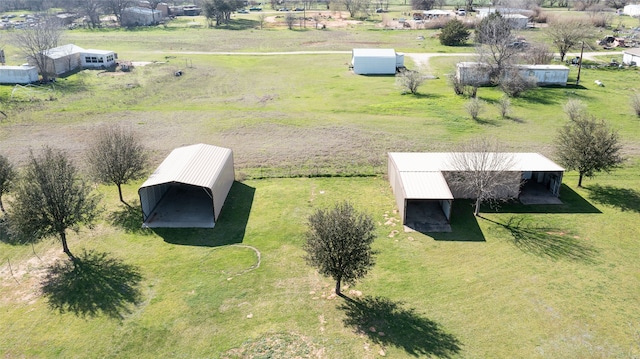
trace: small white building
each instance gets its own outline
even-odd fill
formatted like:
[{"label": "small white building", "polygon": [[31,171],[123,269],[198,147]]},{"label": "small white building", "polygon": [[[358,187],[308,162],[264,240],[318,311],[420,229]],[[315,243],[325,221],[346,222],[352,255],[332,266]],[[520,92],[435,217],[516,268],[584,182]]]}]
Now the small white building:
[{"label": "small white building", "polygon": [[394,49],[359,49],[357,48],[352,50],[352,58],[351,65],[355,74],[366,75],[394,75],[398,68],[404,67],[404,54],[400,53],[396,53]]},{"label": "small white building", "polygon": [[231,149],[205,144],[195,144],[174,149],[138,190],[143,216],[143,227],[156,228],[213,228],[219,217],[224,204],[235,178],[233,154]]},{"label": "small white building", "polygon": [[528,25],[530,19],[526,16],[521,14],[516,13],[514,14],[506,14],[502,16],[509,22],[509,23],[513,29],[526,29]]},{"label": "small white building", "polygon": [[623,14],[630,16],[640,16],[640,4],[632,4],[624,6],[623,10]]},{"label": "small white building", "polygon": [[121,26],[145,26],[154,25],[158,23],[162,18],[162,12],[158,10],[153,10],[148,8],[136,7],[130,7],[123,9],[121,16]]},{"label": "small white building", "polygon": [[[536,82],[539,86],[558,85],[565,86],[568,80],[569,68],[563,65],[517,65],[516,67],[522,76],[535,78]],[[475,62],[459,62],[456,66],[456,77],[463,85],[485,85],[490,83],[489,73],[491,68],[486,64]]]},{"label": "small white building", "polygon": [[623,63],[627,65],[640,65],[640,48],[630,48],[623,51]]},{"label": "small white building", "polygon": [[28,84],[36,82],[39,80],[39,77],[37,69],[35,66],[26,66],[0,66],[0,84]]},{"label": "small white building", "polygon": [[116,65],[117,55],[115,52],[107,50],[88,49],[80,51],[80,56],[81,64],[82,68],[107,68]]}]

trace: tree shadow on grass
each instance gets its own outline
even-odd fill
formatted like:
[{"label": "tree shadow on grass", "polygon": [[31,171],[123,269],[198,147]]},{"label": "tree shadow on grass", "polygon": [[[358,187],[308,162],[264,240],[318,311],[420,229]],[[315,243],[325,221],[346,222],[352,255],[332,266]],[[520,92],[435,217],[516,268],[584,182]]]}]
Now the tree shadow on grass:
[{"label": "tree shadow on grass", "polygon": [[609,186],[592,185],[592,186],[585,187],[589,192],[589,198],[594,201],[602,204],[609,205],[619,208],[622,211],[640,212],[640,193],[632,189],[620,188]]},{"label": "tree shadow on grass", "polygon": [[486,218],[480,217],[486,220],[502,227],[508,231],[512,237],[512,243],[524,252],[533,254],[537,256],[557,260],[565,259],[589,263],[594,263],[598,251],[584,240],[563,231],[559,229],[528,221],[525,217],[517,216],[512,216],[504,223],[497,222]]},{"label": "tree shadow on grass", "polygon": [[473,214],[473,208],[474,202],[470,200],[457,200],[453,202],[450,222],[451,232],[424,233],[430,236],[435,240],[442,241],[454,241],[477,242],[485,242],[486,240],[476,218]]},{"label": "tree shadow on grass", "polygon": [[184,245],[213,247],[239,243],[243,241],[255,193],[255,188],[236,181],[233,185],[228,195],[218,220],[213,229],[205,228],[153,228],[152,231],[169,243]]},{"label": "tree shadow on grass", "polygon": [[139,201],[135,201],[131,206],[120,204],[119,209],[109,214],[108,219],[113,226],[121,228],[128,233],[147,235],[154,233],[150,229],[141,227],[143,217]]},{"label": "tree shadow on grass", "polygon": [[424,355],[445,358],[450,358],[461,350],[461,343],[456,337],[443,330],[439,324],[418,314],[415,309],[404,307],[402,302],[395,302],[387,298],[369,296],[359,299],[352,299],[344,297],[346,301],[337,308],[344,311],[346,316],[344,320],[345,325],[353,327],[357,331],[366,335],[374,343],[384,346],[394,346],[402,349],[412,356],[419,356]]},{"label": "tree shadow on grass", "polygon": [[59,310],[61,313],[70,312],[82,317],[94,317],[102,314],[112,318],[122,319],[125,315],[131,313],[131,307],[139,303],[141,299],[141,293],[138,287],[142,279],[140,272],[135,266],[129,265],[116,258],[112,258],[106,253],[91,251],[85,251],[73,260],[59,260],[47,269],[47,274],[42,283],[42,290],[51,308]]}]

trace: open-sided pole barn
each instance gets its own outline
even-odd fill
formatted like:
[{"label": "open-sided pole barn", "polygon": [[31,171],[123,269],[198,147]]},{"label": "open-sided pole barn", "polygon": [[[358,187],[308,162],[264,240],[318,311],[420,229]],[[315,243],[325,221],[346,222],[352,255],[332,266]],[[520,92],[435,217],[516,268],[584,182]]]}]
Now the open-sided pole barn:
[{"label": "open-sided pole barn", "polygon": [[225,148],[203,144],[197,144],[174,149],[138,190],[143,214],[143,227],[156,228],[170,227],[175,228],[213,228],[219,216],[225,201],[234,181],[235,176],[232,150]]},{"label": "open-sided pole barn", "polygon": [[[455,166],[454,153],[388,153],[388,175],[401,218],[404,225],[421,227],[430,232],[446,231],[451,215],[451,208],[454,198],[466,198],[465,193],[457,193],[451,190],[446,180],[447,173],[460,172]],[[514,183],[515,188],[510,188],[504,193],[514,193],[518,195],[523,203],[559,203],[558,197],[562,180],[564,169],[539,153],[507,153],[506,155],[513,160],[513,164],[506,170],[519,173],[524,184]],[[525,197],[524,190],[531,191]]]}]

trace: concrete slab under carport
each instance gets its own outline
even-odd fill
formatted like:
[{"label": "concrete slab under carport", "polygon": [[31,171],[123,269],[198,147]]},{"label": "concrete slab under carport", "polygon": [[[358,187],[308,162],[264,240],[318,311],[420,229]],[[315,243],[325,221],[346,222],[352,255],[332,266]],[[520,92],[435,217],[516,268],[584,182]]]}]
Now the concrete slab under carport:
[{"label": "concrete slab under carport", "polygon": [[213,216],[213,202],[210,196],[205,189],[201,187],[178,184],[172,184],[150,215],[148,219],[144,222],[143,227],[150,228],[214,228],[215,224]]},{"label": "concrete slab under carport", "polygon": [[406,208],[405,231],[416,231],[421,233],[438,232],[451,232],[451,226],[443,211],[439,201],[435,200],[423,200],[414,199],[406,201]]},{"label": "concrete slab under carport", "polygon": [[557,197],[544,185],[540,183],[533,181],[527,181],[521,186],[520,193],[518,199],[522,204],[527,205],[554,204],[562,204],[562,201]]}]

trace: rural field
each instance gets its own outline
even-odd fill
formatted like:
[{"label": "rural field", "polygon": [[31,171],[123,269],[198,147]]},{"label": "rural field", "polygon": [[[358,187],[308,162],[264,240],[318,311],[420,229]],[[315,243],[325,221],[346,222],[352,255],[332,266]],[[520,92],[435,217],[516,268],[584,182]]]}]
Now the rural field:
[{"label": "rural field", "polygon": [[[474,51],[472,46],[444,47],[434,38],[435,30],[381,30],[367,23],[323,30],[271,28],[259,30],[249,18],[236,21],[238,29],[212,29],[188,23],[143,30],[76,30],[65,33],[65,40],[82,47],[115,50],[121,58],[139,63],[131,73],[83,70],[39,88],[0,86],[0,152],[18,166],[45,145],[66,150],[81,169],[85,167],[85,153],[99,128],[114,122],[139,133],[151,154],[150,173],[174,147],[204,142],[234,149],[236,180],[214,230],[140,229],[141,211],[120,204],[115,186],[96,185],[103,210],[97,225],[70,235],[70,250],[94,259],[96,266],[87,269],[87,281],[57,299],[75,304],[62,313],[40,291],[47,267],[64,258],[59,241],[51,239],[31,246],[15,244],[0,231],[0,352],[4,358],[93,357],[156,358],[160,357],[211,358],[640,358],[640,177],[640,120],[633,112],[628,98],[638,90],[640,72],[635,68],[582,68],[580,85],[574,85],[578,69],[572,66],[567,87],[538,88],[512,100],[512,115],[502,119],[496,105],[503,92],[487,86],[477,92],[486,109],[473,121],[464,109],[466,98],[456,96],[446,80],[457,62]],[[583,100],[589,112],[608,121],[619,133],[627,160],[621,168],[586,179],[580,189],[577,172],[566,172],[561,191],[562,205],[530,206],[510,203],[497,208],[483,207],[481,217],[474,217],[470,201],[455,201],[450,233],[404,232],[386,175],[387,151],[450,151],[467,139],[485,135],[502,141],[510,151],[538,152],[555,159],[553,142],[559,128],[568,121],[562,107],[569,99]],[[376,222],[376,264],[368,277],[343,291],[352,301],[334,296],[334,283],[305,264],[303,246],[307,217],[315,210],[344,200],[371,214]],[[406,53],[406,67],[432,75],[414,95],[400,93],[393,76],[358,76],[349,71],[350,50],[355,47],[389,47]],[[124,186],[125,200],[138,207],[138,182]],[[118,289],[139,282],[134,305]],[[417,64],[409,54],[432,53],[428,64]],[[16,49],[6,45],[7,62],[21,63]],[[542,28],[527,31],[526,38],[545,40]],[[595,57],[606,63],[622,54]]]}]

